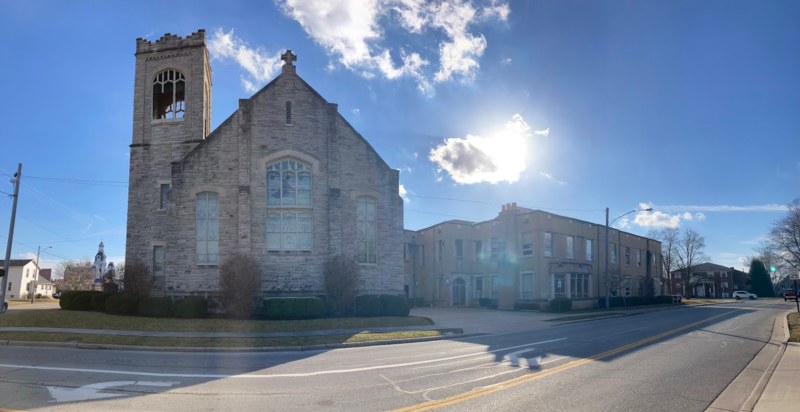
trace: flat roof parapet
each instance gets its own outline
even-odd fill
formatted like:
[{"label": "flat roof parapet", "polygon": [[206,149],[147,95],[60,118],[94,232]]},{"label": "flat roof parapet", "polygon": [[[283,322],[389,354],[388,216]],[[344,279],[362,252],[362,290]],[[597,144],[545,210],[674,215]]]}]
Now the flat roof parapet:
[{"label": "flat roof parapet", "polygon": [[183,38],[173,34],[167,33],[159,39],[153,42],[142,38],[136,38],[137,45],[136,54],[150,53],[183,48],[192,47],[205,46],[206,42],[206,36],[204,28]]}]

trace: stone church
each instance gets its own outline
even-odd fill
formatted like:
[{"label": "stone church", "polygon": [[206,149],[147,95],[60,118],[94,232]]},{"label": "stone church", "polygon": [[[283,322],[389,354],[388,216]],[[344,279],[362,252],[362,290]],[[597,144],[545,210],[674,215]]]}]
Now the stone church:
[{"label": "stone church", "polygon": [[403,202],[399,195],[399,172],[389,167],[369,143],[338,113],[337,104],[328,102],[296,74],[296,56],[288,49],[283,56],[282,73],[250,98],[239,100],[239,108],[215,129],[211,130],[212,76],[204,29],[183,38],[168,34],[154,42],[137,38],[132,143],[130,147],[130,178],[127,225],[126,261],[138,259],[150,264],[158,280],[155,293],[167,296],[203,295],[212,298],[218,290],[220,266],[237,252],[249,254],[257,261],[263,277],[262,292],[263,296],[303,296],[324,294],[323,265],[330,257],[340,254],[355,259],[361,266],[363,294],[403,294]]}]

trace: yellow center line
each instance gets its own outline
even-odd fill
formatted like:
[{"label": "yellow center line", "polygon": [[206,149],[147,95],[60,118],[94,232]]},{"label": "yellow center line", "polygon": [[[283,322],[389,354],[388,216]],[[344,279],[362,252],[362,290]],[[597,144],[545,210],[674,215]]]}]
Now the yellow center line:
[{"label": "yellow center line", "polygon": [[427,411],[454,405],[472,399],[507,389],[566,370],[587,364],[597,360],[605,358],[645,344],[730,314],[742,310],[774,304],[774,302],[745,308],[737,309],[677,328],[651,337],[595,355],[558,366],[509,380],[492,386],[476,389],[472,391],[439,400],[427,402],[392,411],[394,412]]},{"label": "yellow center line", "polygon": [[0,412],[27,412],[29,411],[16,410],[8,409],[4,408],[0,408]]}]

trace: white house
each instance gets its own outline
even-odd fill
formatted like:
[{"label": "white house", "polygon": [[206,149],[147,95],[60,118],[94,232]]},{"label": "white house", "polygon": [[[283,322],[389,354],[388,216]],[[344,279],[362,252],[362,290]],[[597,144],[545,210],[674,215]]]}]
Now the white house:
[{"label": "white house", "polygon": [[[31,259],[10,260],[8,279],[6,287],[6,299],[21,299],[30,298],[29,294],[32,290],[33,286],[33,281],[37,274],[37,266],[35,261]],[[35,293],[51,297],[54,291],[54,284],[41,276],[38,276]],[[4,260],[0,260],[0,267],[4,265]]]}]

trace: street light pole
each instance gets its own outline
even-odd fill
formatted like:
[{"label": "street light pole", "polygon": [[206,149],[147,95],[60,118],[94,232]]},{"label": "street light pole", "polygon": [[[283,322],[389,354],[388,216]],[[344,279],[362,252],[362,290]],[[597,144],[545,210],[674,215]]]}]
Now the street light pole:
[{"label": "street light pole", "polygon": [[[606,279],[605,284],[605,299],[606,309],[610,308],[609,296],[610,292],[609,283],[609,251],[608,253],[609,245],[609,209],[607,206],[606,211],[605,243],[605,275]],[[642,211],[649,212],[653,210],[651,207],[646,209],[635,209],[629,212],[623,214],[614,219],[611,223],[612,224],[617,220],[622,217],[628,214]]]},{"label": "street light pole", "polygon": [[[33,281],[33,290],[31,294],[31,305],[32,303],[33,305],[36,292],[36,280],[38,279],[39,271],[40,271],[39,264],[41,250],[41,246],[39,246],[37,251],[36,270],[35,275]],[[51,246],[50,246],[45,249],[50,249],[53,247]]]}]

